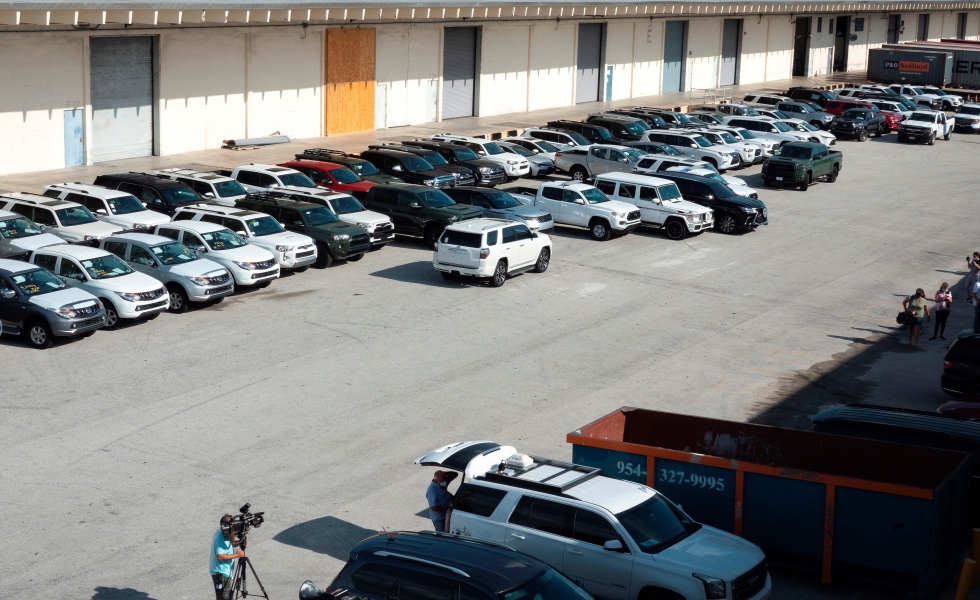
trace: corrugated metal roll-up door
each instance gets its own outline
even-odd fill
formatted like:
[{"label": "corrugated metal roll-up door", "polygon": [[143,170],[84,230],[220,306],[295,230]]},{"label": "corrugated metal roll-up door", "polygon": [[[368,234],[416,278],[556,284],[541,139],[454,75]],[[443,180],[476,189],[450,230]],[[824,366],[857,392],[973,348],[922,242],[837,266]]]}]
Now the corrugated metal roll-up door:
[{"label": "corrugated metal roll-up door", "polygon": [[576,85],[576,94],[575,99],[576,103],[595,102],[599,100],[600,75],[602,71],[601,58],[603,24],[580,24],[578,34],[577,66]]},{"label": "corrugated metal roll-up door", "polygon": [[152,155],[153,147],[153,67],[152,36],[134,37],[93,37],[90,41],[90,63],[92,118],[92,161],[97,162]]},{"label": "corrugated metal roll-up door", "polygon": [[445,29],[443,71],[443,89],[442,118],[446,119],[473,116],[475,91],[477,27],[452,27]]},{"label": "corrugated metal roll-up door", "polygon": [[665,25],[663,78],[662,93],[680,92],[684,90],[685,73],[684,68],[686,60],[686,21],[668,21]]},{"label": "corrugated metal roll-up door", "polygon": [[736,85],[738,61],[740,49],[739,46],[742,35],[742,20],[738,19],[726,19],[723,23],[722,52],[722,57],[720,79],[719,83],[721,86]]}]

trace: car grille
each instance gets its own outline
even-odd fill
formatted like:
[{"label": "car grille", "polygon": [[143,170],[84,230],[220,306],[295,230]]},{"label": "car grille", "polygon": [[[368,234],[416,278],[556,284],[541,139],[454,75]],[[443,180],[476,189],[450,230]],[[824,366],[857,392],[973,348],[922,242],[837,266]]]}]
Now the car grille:
[{"label": "car grille", "polygon": [[455,177],[451,176],[444,176],[442,177],[438,177],[433,180],[433,187],[437,188],[437,189],[449,187],[454,187],[456,182]]},{"label": "car grille", "polygon": [[259,262],[253,263],[255,269],[267,269],[272,267],[276,264],[276,260],[274,258],[266,261]]},{"label": "car grille", "polygon": [[767,173],[793,173],[795,170],[795,164],[769,163],[765,169]]},{"label": "car grille", "polygon": [[387,233],[393,231],[393,224],[389,223],[384,223],[386,224],[378,225],[374,230],[374,234],[382,234]]},{"label": "car grille", "polygon": [[956,117],[955,122],[960,125],[971,125],[976,117]]},{"label": "car grille", "polygon": [[904,126],[900,128],[906,133],[915,134],[922,134],[926,133],[931,130],[926,128],[911,126]]},{"label": "car grille", "polygon": [[208,277],[206,278],[208,285],[220,285],[226,283],[230,278],[230,274],[226,272],[221,275],[213,277]]},{"label": "car grille", "polygon": [[470,171],[463,173],[459,173],[458,183],[461,185],[470,185],[475,183],[476,179],[472,172]]},{"label": "car grille", "polygon": [[161,301],[145,305],[137,306],[135,310],[138,312],[148,311],[163,307],[167,305],[167,300]]},{"label": "car grille", "polygon": [[638,210],[636,211],[632,211],[627,214],[627,220],[638,220],[641,218],[641,214]]},{"label": "car grille", "polygon": [[540,223],[551,222],[552,222],[553,219],[551,213],[537,217],[537,219]]},{"label": "car grille", "polygon": [[741,576],[732,581],[732,596],[734,600],[744,600],[754,595],[764,588],[767,577],[767,563],[764,561],[755,567]]},{"label": "car grille", "polygon": [[370,247],[370,235],[366,234],[358,234],[351,237],[350,244],[350,252],[355,253],[359,251],[367,251]]},{"label": "car grille", "polygon": [[760,156],[761,154],[761,149],[757,149],[759,148],[755,149],[754,154],[756,156]]},{"label": "car grille", "polygon": [[75,308],[71,309],[75,312],[75,318],[82,317],[86,317],[97,313],[100,309],[97,304],[90,307],[84,308]]},{"label": "car grille", "polygon": [[233,283],[225,286],[220,287],[206,290],[204,295],[218,295],[224,293],[229,292],[233,290]]},{"label": "car grille", "polygon": [[73,328],[79,329],[106,322],[104,316],[99,316],[97,317],[91,318],[78,322],[73,325]]},{"label": "car grille", "polygon": [[251,279],[256,280],[263,279],[267,277],[274,276],[277,274],[277,270],[272,270],[266,271],[251,274]]},{"label": "car grille", "polygon": [[297,252],[295,256],[298,259],[303,258],[314,255],[314,250],[309,250],[307,251]]},{"label": "car grille", "polygon": [[143,301],[148,300],[153,300],[162,296],[166,294],[166,289],[162,287],[158,289],[137,294],[138,298]]}]

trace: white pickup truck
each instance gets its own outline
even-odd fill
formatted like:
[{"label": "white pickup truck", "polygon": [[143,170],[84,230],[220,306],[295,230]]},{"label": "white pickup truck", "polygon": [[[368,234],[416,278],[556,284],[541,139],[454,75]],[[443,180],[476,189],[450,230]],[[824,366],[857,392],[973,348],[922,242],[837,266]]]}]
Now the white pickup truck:
[{"label": "white pickup truck", "polygon": [[556,224],[569,225],[588,228],[595,239],[602,241],[608,240],[611,236],[626,234],[640,226],[641,214],[638,208],[633,204],[611,200],[597,188],[583,183],[569,182],[554,183],[549,182],[536,189],[520,187],[508,190],[517,201],[528,206],[535,206],[551,213]]},{"label": "white pickup truck", "polygon": [[635,172],[637,162],[646,154],[634,148],[625,146],[605,144],[594,144],[583,148],[574,148],[557,153],[554,161],[556,169],[569,174],[573,180],[581,182],[588,181],[598,175],[610,172]]},{"label": "white pickup truck", "polygon": [[945,140],[950,140],[955,123],[954,119],[948,119],[945,112],[929,110],[916,110],[905,120],[900,122],[897,136],[898,142],[925,142],[933,146],[937,137],[941,137]]}]

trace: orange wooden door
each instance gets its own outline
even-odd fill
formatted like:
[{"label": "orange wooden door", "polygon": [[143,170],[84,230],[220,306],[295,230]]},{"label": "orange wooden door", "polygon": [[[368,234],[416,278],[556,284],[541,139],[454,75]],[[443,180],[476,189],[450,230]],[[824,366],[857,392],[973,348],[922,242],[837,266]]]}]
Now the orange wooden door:
[{"label": "orange wooden door", "polygon": [[325,34],[325,88],[324,92],[325,112],[325,135],[372,130],[375,122],[375,29],[326,29]]}]

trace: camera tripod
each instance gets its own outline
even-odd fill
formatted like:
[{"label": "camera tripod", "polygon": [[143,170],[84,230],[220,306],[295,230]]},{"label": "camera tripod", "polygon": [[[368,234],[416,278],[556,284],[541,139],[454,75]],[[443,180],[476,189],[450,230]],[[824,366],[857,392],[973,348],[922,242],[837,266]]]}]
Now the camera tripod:
[{"label": "camera tripod", "polygon": [[261,594],[250,594],[253,596],[265,598],[267,600],[269,597],[247,555],[237,559],[236,569],[234,574],[232,583],[233,599],[246,598],[250,595],[247,586],[246,565],[261,590]]}]

